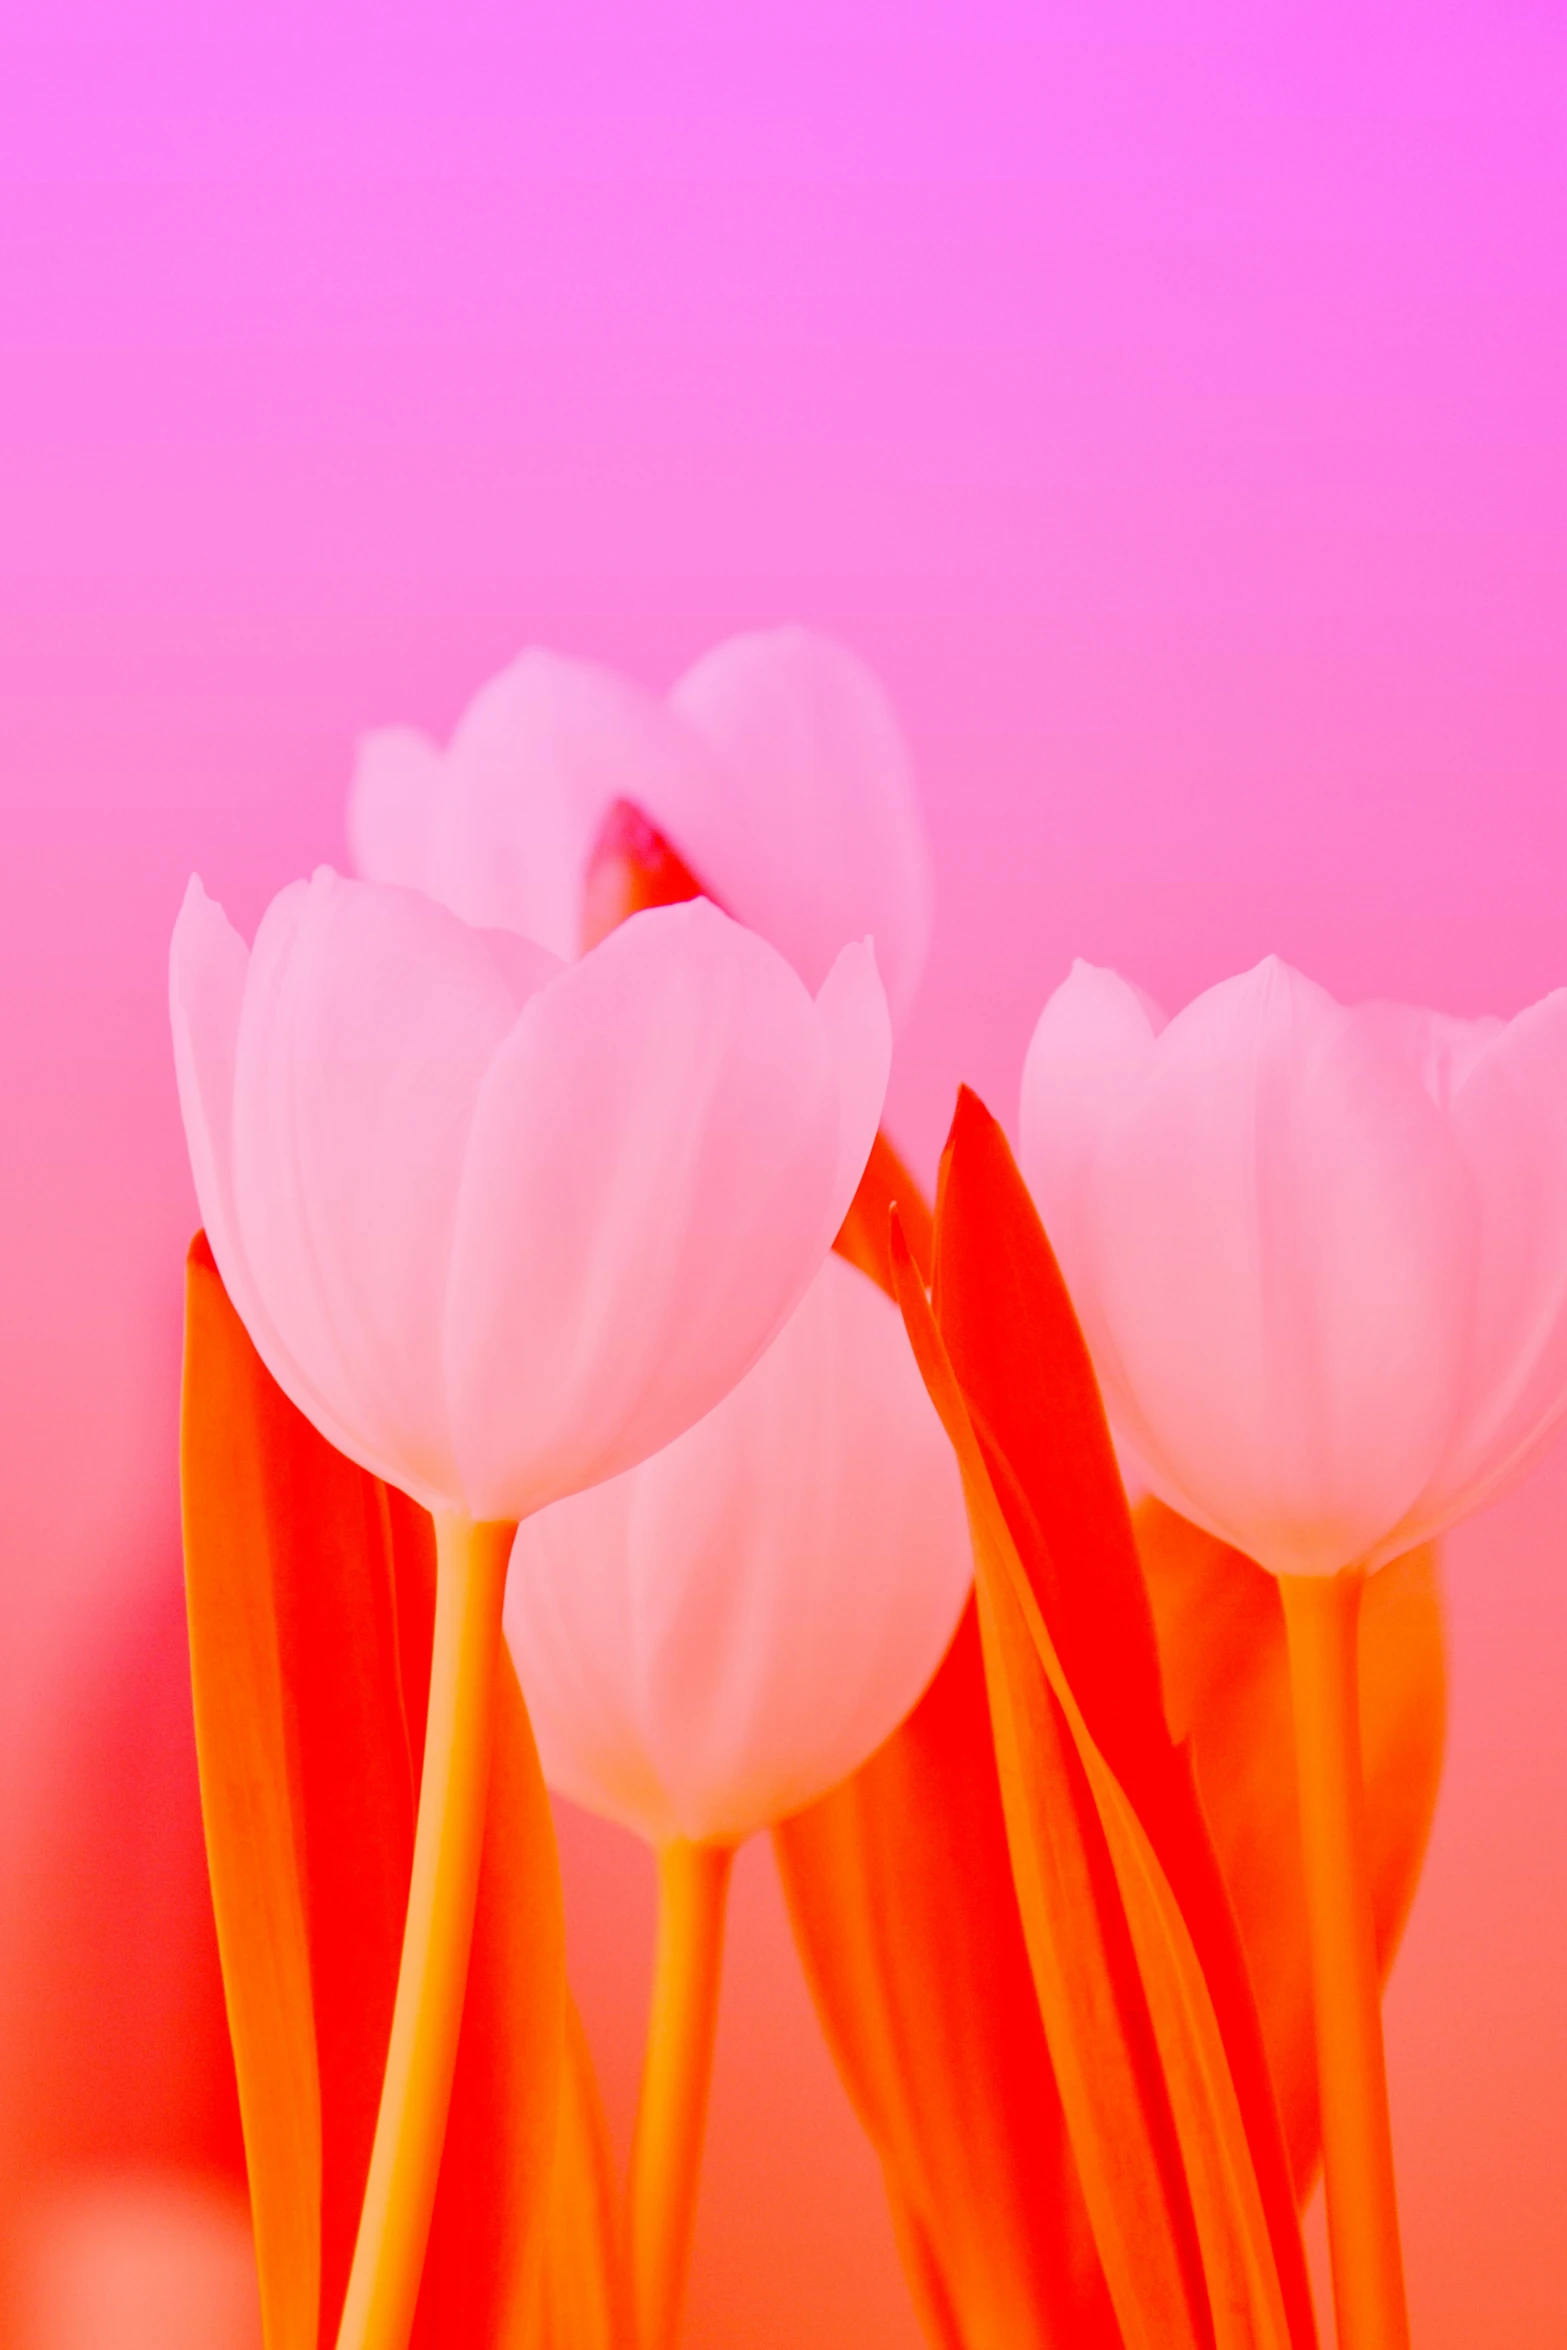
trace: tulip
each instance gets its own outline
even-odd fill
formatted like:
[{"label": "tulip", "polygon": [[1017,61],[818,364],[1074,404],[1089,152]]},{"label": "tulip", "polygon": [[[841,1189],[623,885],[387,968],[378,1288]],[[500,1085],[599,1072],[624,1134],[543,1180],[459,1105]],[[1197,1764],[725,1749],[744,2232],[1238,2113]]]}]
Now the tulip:
[{"label": "tulip", "polygon": [[514,932],[478,932],[416,892],[340,880],[325,870],[273,902],[250,952],[193,882],[172,942],[171,997],[178,1079],[198,1196],[223,1282],[273,1378],[336,1447],[435,1511],[438,1555],[434,1654],[407,1923],[379,2115],[339,2350],[404,2350],[415,2306],[455,2062],[482,1839],[506,1565],[517,1518],[644,1458],[710,1409],[765,1348],[810,1284],[849,1205],[876,1131],[891,1049],[885,1002],[868,947],[847,948],[813,999],[775,951],[704,902],[644,914],[571,968]]},{"label": "tulip", "polygon": [[632,2173],[632,2248],[642,2350],[674,2341],[689,2253],[714,2028],[729,1857],[742,1837],[801,1808],[859,1767],[915,1703],[948,1647],[972,1578],[971,1560],[957,1469],[890,1300],[848,1262],[830,1257],[790,1323],[747,1377],[706,1419],[641,1467],[541,1513],[518,1529],[506,1625],[550,1785],[634,1830],[659,1849],[661,1901],[654,2015]]},{"label": "tulip", "polygon": [[410,728],[375,731],[360,744],[347,821],[355,865],[367,878],[419,887],[475,924],[516,929],[569,958],[608,927],[618,909],[596,910],[587,884],[627,811],[649,829],[683,878],[667,895],[706,893],[783,952],[814,992],[847,942],[873,936],[894,1024],[902,1024],[922,972],[931,927],[932,872],[907,749],[885,693],[867,667],[834,640],[800,627],[730,639],[700,659],[663,703],[607,669],[531,648],[477,694],[444,752]]},{"label": "tulip", "polygon": [[1026,1060],[1021,1125],[1022,1159],[1088,1337],[1111,1421],[1156,1495],[1281,1576],[1370,1569],[1431,1539],[1522,1475],[1567,1407],[1567,990],[1511,1021],[1458,1022],[1388,1006],[1347,1009],[1273,959],[1202,996],[1168,1024],[1121,978],[1080,964],[1044,1009]]},{"label": "tulip", "polygon": [[1366,1850],[1356,1675],[1358,1609],[1365,1573],[1437,1535],[1524,1473],[1567,1408],[1567,990],[1504,1022],[1461,1022],[1401,1007],[1345,1008],[1275,959],[1206,993],[1169,1023],[1124,980],[1080,964],[1045,1008],[1026,1058],[1022,1112],[1022,1159],[1080,1314],[1113,1423],[1158,1497],[1279,1575],[1289,1644],[1312,1955],[1330,2240],[1341,2350],[1403,2350],[1407,2337]]},{"label": "tulip", "polygon": [[174,935],[171,982],[179,1087],[202,1214],[222,1278],[272,1376],[339,1450],[437,1512],[458,1510],[474,1522],[515,1520],[656,1450],[711,1408],[760,1354],[810,1285],[847,1207],[877,1128],[891,1041],[870,951],[848,948],[813,1001],[777,954],[702,901],[641,916],[572,968],[512,934],[476,932],[414,893],[343,881],[325,870],[284,892],[264,916],[252,954],[194,881]]},{"label": "tulip", "polygon": [[702,1422],[640,1467],[541,1513],[518,1529],[505,1620],[550,1785],[660,1847],[677,1840],[735,1842],[811,1802],[857,1767],[894,1728],[924,1688],[952,1636],[972,1575],[961,1489],[950,1449],[925,1393],[894,1306],[854,1267],[830,1257],[785,1330],[746,1378]]}]

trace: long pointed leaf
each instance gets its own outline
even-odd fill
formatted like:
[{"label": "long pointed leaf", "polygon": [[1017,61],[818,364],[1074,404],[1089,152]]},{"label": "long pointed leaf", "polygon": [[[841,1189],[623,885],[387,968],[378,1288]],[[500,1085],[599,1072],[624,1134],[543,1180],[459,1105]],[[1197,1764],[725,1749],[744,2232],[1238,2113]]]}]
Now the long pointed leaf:
[{"label": "long pointed leaf", "polygon": [[274,1516],[267,1485],[274,1401],[258,1380],[259,1361],[233,1340],[233,1316],[204,1240],[197,1239],[189,1262],[182,1430],[182,1503],[195,1718],[210,1877],[239,2090],[267,2350],[316,2350],[319,2300],[322,2121],[302,1866],[297,1848],[296,1799],[287,1741],[284,1682],[272,1596]]},{"label": "long pointed leaf", "polygon": [[630,2350],[632,2326],[622,2230],[622,2212],[607,2129],[586,2038],[574,2004],[568,2001],[566,2048],[547,2238],[525,2335],[528,2350]]},{"label": "long pointed leaf", "polygon": [[[1208,1988],[1179,1905],[1135,1809],[1097,1745],[1063,1668],[1013,1531],[1026,1498],[1014,1491],[1005,1512],[940,1330],[910,1265],[899,1283],[906,1318],[924,1376],[957,1450],[972,1514],[1004,1800],[1036,1983],[1107,2279],[1124,2335],[1135,2350],[1209,2338],[1223,2350],[1285,2350],[1290,2330],[1243,2120]],[[1103,1929],[1107,1911],[1096,1874],[1070,1758],[1088,1785],[1122,1902],[1172,2105],[1200,2243],[1208,2308],[1192,2307],[1172,2185],[1114,1985],[1116,1956]],[[1034,1526],[1026,1546],[1044,1581],[1044,1544]]]},{"label": "long pointed leaf", "polygon": [[[204,1812],[244,2122],[268,2350],[310,2350],[335,2338],[380,2089],[408,1887],[433,1616],[433,1546],[426,1516],[335,1453],[274,1387],[228,1302],[204,1242],[197,1240],[189,1268],[183,1464],[188,1592]],[[559,1883],[547,1802],[516,1678],[504,1659],[473,1950],[446,2144],[413,2342],[424,2350],[455,2341],[488,2350],[514,2337],[541,2250],[554,2150],[564,1991]]]},{"label": "long pointed leaf", "polygon": [[1088,1730],[1149,1839],[1190,1934],[1221,2034],[1294,2339],[1314,2340],[1314,2320],[1277,2102],[1239,1930],[1198,1797],[1189,1753],[1169,1737],[1151,1609],[1091,1364],[1055,1259],[1000,1129],[971,1093],[961,1093],[943,1165],[934,1267],[937,1318],[1004,1513]]},{"label": "long pointed leaf", "polygon": [[[1095,2250],[1038,2010],[1012,1875],[973,1603],[927,1693],[896,1732],[844,1785],[775,1829],[775,1848],[801,1960],[838,2070],[883,2166],[897,2241],[924,2330],[939,2350],[1120,2350],[1120,2338]],[[836,1249],[893,1295],[890,1210],[894,1204],[917,1263],[928,1272],[933,1223],[921,1191],[886,1138],[879,1135]]]},{"label": "long pointed leaf", "polygon": [[1094,2249],[1028,1963],[1006,1841],[975,1612],[971,1605],[929,1692],[899,1730],[848,1782],[774,1832],[780,1871],[815,2004],[852,2100],[882,2161],[906,2266],[931,2340],[975,2350],[1111,2350],[1120,2342]]}]

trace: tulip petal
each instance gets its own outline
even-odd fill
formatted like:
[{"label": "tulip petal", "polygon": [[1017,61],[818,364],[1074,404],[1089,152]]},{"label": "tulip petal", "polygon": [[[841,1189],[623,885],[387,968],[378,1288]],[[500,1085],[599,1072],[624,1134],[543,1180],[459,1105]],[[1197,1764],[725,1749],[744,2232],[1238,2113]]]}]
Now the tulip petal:
[{"label": "tulip petal", "polygon": [[[1256,1996],[1299,2200],[1309,2192],[1320,2156],[1312,2008],[1288,1661],[1277,1581],[1264,1570],[1150,1498],[1136,1512],[1137,1538],[1158,1626],[1167,1711],[1174,1736],[1191,1739],[1204,1810],[1234,1906]],[[1360,1614],[1360,1712],[1372,1897],[1380,1969],[1386,1981],[1418,1880],[1440,1780],[1445,1721],[1442,1619],[1432,1550],[1401,1557],[1366,1580]]]},{"label": "tulip petal", "polygon": [[1475,1185],[1479,1206],[1479,1244],[1473,1327],[1465,1357],[1464,1402],[1458,1429],[1429,1484],[1378,1556],[1435,1533],[1499,1494],[1529,1467],[1567,1409],[1567,990],[1559,990],[1508,1023],[1462,1024],[1475,1032],[1453,1081],[1450,1114],[1452,1134]]},{"label": "tulip petal", "polygon": [[1400,1003],[1378,1000],[1354,1008],[1349,1015],[1356,1025],[1416,1077],[1439,1110],[1449,1112],[1456,1094],[1507,1025],[1496,1017],[1467,1020]]},{"label": "tulip petal", "polygon": [[209,1245],[228,1292],[274,1375],[288,1380],[294,1399],[339,1450],[353,1440],[324,1396],[294,1364],[253,1281],[240,1239],[233,1181],[233,1133],[236,1063],[249,953],[222,910],[192,876],[174,929],[170,961],[171,1018],[178,1089],[195,1185]]},{"label": "tulip petal", "polygon": [[347,832],[353,868],[362,878],[436,894],[437,837],[444,777],[441,753],[429,739],[411,727],[377,729],[360,740],[347,808]]},{"label": "tulip petal", "polygon": [[606,668],[531,647],[477,695],[459,724],[443,763],[432,893],[476,926],[518,929],[566,959],[580,951],[583,886],[595,840],[610,806],[623,799],[644,811],[683,854],[690,835],[703,830],[703,811],[723,797],[723,779],[706,747],[658,699]]},{"label": "tulip petal", "polygon": [[1320,990],[1274,961],[1201,997],[1163,1030],[1134,1098],[1098,1137],[1083,1286],[1099,1300],[1088,1327],[1107,1327],[1112,1345],[1099,1364],[1110,1406],[1160,1497],[1277,1572],[1329,1572],[1365,1560],[1427,1482],[1455,1428],[1473,1273],[1475,1212],[1471,1185],[1442,1119],[1422,1085]]},{"label": "tulip petal", "polygon": [[852,938],[873,937],[895,1025],[901,1025],[916,992],[928,948],[934,899],[931,864],[906,745],[887,697],[870,670],[840,643],[805,628],[789,627],[727,640],[696,662],[670,694],[671,707],[718,755],[728,772],[729,790],[689,833],[653,802],[643,802],[734,916],[773,942],[813,989],[821,985],[841,947]]},{"label": "tulip petal", "polygon": [[838,1167],[828,1212],[828,1231],[836,1233],[849,1211],[876,1139],[890,1071],[892,1040],[887,1004],[872,947],[869,942],[847,944],[836,956],[815,1000],[837,1075],[840,1109]]},{"label": "tulip petal", "polygon": [[1114,972],[1078,960],[1039,1018],[1025,1059],[1021,1089],[1019,1161],[1048,1230],[1113,1413],[1117,1441],[1146,1449],[1151,1442],[1133,1389],[1118,1360],[1114,1331],[1102,1309],[1095,1281],[1092,1224],[1096,1158],[1105,1134],[1139,1096],[1163,1019],[1140,991]]},{"label": "tulip petal", "polygon": [[327,871],[283,893],[263,917],[250,963],[236,1054],[233,1160],[237,1232],[251,1290],[265,1297],[284,1355],[268,1365],[307,1411],[320,1394],[336,1399],[351,1456],[429,1503],[462,1498],[440,1369],[447,1278],[470,1123],[484,1073],[515,1022],[520,1004],[557,970],[552,958],[516,939],[487,939],[416,893],[345,883]]},{"label": "tulip petal", "polygon": [[452,1254],[443,1354],[454,1422],[461,1432],[460,1489],[475,1515],[515,1517],[634,1464],[699,1418],[750,1367],[805,1292],[846,1206],[845,1131],[865,1114],[881,1064],[878,1038],[822,1015],[776,953],[703,900],[637,914],[529,1005],[489,1067],[474,1117]]},{"label": "tulip petal", "polygon": [[891,1303],[847,1263],[831,1257],[779,1337],[741,1383],[692,1429],[629,1474],[539,1513],[518,1529],[506,1618],[549,1784],[650,1840],[735,1841],[812,1800],[864,1760],[914,1704],[946,1649],[972,1580],[967,1530],[956,1470]]},{"label": "tulip petal", "polygon": [[[199,1241],[190,1263],[183,1456],[188,1588],[204,1815],[245,2132],[269,2350],[322,2350],[334,2340],[364,2187],[391,2017],[410,1867],[433,1617],[433,1538],[425,1515],[332,1450],[270,1380]],[[564,1997],[559,1884],[548,1807],[515,1678],[503,1670],[478,1904],[453,2096],[414,2342],[422,2350],[459,2340],[477,2350],[505,2350],[525,2305],[547,2208],[554,2143]]]}]

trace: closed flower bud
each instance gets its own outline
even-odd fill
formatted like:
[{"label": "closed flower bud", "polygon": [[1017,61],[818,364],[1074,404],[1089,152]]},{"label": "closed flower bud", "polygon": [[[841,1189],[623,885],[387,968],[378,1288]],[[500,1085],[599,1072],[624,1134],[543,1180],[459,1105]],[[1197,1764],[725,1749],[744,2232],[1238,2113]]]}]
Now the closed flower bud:
[{"label": "closed flower bud", "polygon": [[965,1511],[955,1460],[924,1389],[895,1307],[857,1270],[833,1257],[771,1349],[715,1411],[641,1467],[539,1514],[518,1531],[508,1586],[507,1628],[549,1782],[579,1802],[661,1844],[676,1838],[732,1841],[801,1807],[856,1768],[899,1722],[930,1679],[952,1635],[972,1577]]},{"label": "closed flower bud", "polygon": [[1160,1498],[1280,1574],[1375,1566],[1425,1541],[1491,1498],[1527,1468],[1567,1407],[1567,991],[1559,991],[1510,1021],[1463,1022],[1387,1005],[1347,1009],[1275,959],[1202,995],[1169,1024],[1124,980],[1080,963],[1044,1010],[1028,1054],[1023,1086],[1022,1161],[1084,1325],[1113,1425]]},{"label": "closed flower bud", "polygon": [[284,891],[264,916],[251,952],[193,881],[172,941],[171,997],[179,1087],[200,1207],[220,1273],[269,1371],[338,1449],[427,1504],[481,1520],[509,1520],[640,1460],[711,1409],[765,1348],[813,1281],[847,1207],[876,1131],[891,1050],[885,1003],[868,947],[845,949],[814,1000],[776,951],[702,901],[641,914],[571,967],[514,933],[476,931],[423,896],[321,873]]},{"label": "closed flower bud", "polygon": [[[826,635],[793,626],[729,640],[705,655],[662,701],[607,669],[531,647],[476,695],[444,752],[407,727],[373,732],[361,743],[347,822],[354,861],[366,878],[418,887],[475,924],[516,929],[570,958],[626,911],[700,889],[783,953],[814,992],[846,943],[872,937],[895,1026],[902,1022],[916,990],[928,947],[932,906],[930,856],[904,739],[883,688],[858,658]],[[604,871],[607,824],[611,867],[629,843],[653,851],[654,888],[617,889],[617,873]]]}]

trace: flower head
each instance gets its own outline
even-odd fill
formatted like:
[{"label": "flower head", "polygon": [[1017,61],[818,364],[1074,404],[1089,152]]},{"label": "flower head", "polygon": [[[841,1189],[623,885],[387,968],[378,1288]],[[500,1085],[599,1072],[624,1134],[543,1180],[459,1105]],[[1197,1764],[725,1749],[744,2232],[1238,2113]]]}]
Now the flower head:
[{"label": "flower head", "polygon": [[903,735],[880,683],[848,648],[816,632],[792,626],[727,640],[698,661],[663,702],[607,669],[530,647],[474,698],[444,752],[410,728],[379,730],[362,741],[348,809],[354,863],[367,878],[416,886],[476,924],[517,929],[570,958],[584,942],[584,890],[605,823],[632,809],[702,889],[786,956],[814,992],[847,942],[872,937],[895,1025],[913,1001],[928,947],[932,900],[930,857]]},{"label": "flower head", "polygon": [[512,1519],[639,1460],[709,1410],[759,1355],[811,1283],[848,1204],[877,1127],[890,1049],[885,1004],[868,947],[847,948],[814,1000],[774,950],[704,902],[642,914],[572,967],[514,933],[477,931],[415,892],[342,880],[325,869],[275,900],[250,951],[193,881],[172,941],[171,1000],[181,1100],[202,1213],[224,1281],[273,1377],[342,1452],[427,1503],[483,1519]]},{"label": "flower head", "polygon": [[958,1471],[890,1301],[848,1263],[830,1257],[788,1325],[744,1380],[704,1420],[640,1467],[539,1514],[518,1531],[508,1586],[507,1627],[549,1782],[588,1807],[632,1827],[650,1840],[737,1838],[800,1808],[855,1769],[913,1705],[949,1643],[973,1575]]},{"label": "flower head", "polygon": [[1394,1006],[1343,1007],[1288,966],[1272,959],[1200,997],[1169,1023],[1117,975],[1080,964],[1045,1007],[1028,1054],[1023,1083],[1022,1160],[1082,1318],[1112,1421],[1161,1499],[1279,1573],[1323,1572],[1381,1563],[1442,1531],[1523,1472],[1567,1406],[1567,992],[1558,992],[1510,1021],[1461,1022]]}]

